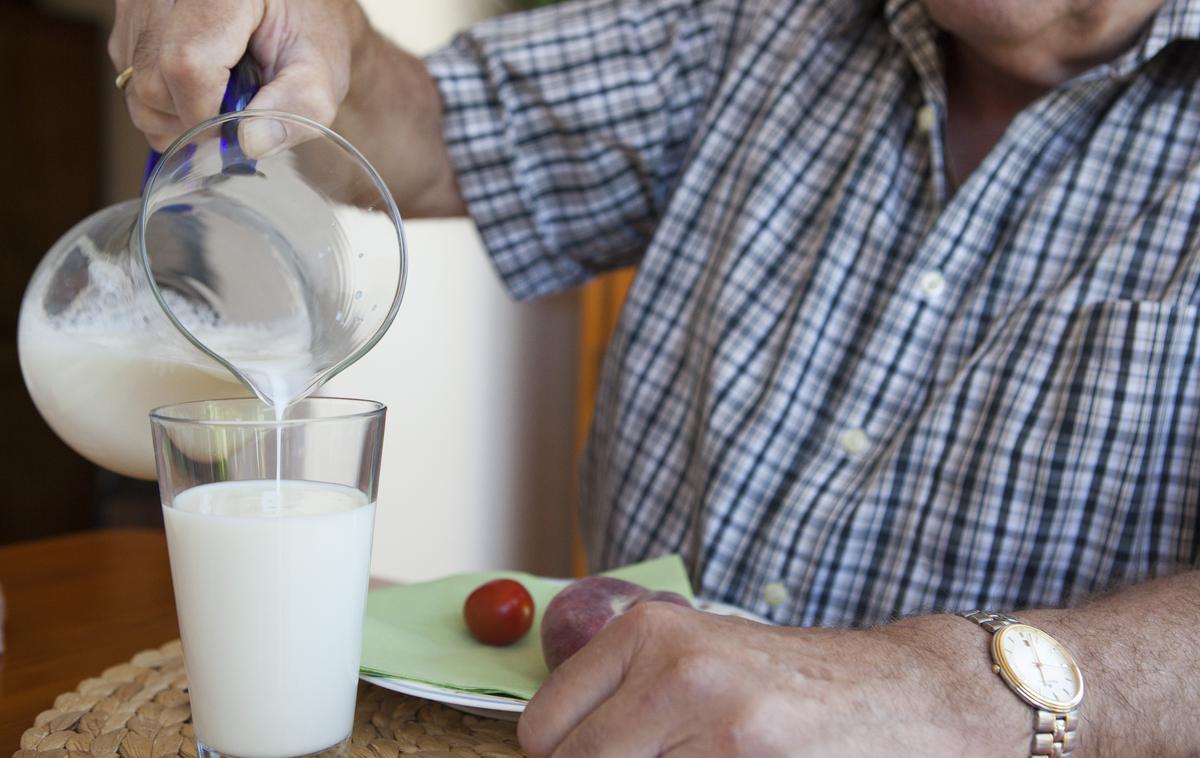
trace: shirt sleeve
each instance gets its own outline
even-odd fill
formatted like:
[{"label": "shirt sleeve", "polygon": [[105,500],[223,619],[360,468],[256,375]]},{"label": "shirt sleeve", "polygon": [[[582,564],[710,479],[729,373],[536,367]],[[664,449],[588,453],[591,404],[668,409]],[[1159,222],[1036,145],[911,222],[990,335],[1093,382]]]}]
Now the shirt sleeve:
[{"label": "shirt sleeve", "polygon": [[576,0],[554,7],[502,16],[474,27],[425,60],[443,98],[445,138],[464,198],[497,270],[515,298],[527,298],[579,284],[596,271],[635,262],[647,244],[689,149],[700,116],[728,55],[753,15],[739,0]]}]

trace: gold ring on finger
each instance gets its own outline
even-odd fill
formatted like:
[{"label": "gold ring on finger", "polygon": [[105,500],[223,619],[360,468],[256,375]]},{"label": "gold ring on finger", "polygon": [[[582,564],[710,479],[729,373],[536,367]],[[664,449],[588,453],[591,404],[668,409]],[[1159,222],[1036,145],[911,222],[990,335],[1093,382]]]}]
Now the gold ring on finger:
[{"label": "gold ring on finger", "polygon": [[117,75],[114,82],[117,89],[123,91],[134,73],[134,66],[128,66]]}]

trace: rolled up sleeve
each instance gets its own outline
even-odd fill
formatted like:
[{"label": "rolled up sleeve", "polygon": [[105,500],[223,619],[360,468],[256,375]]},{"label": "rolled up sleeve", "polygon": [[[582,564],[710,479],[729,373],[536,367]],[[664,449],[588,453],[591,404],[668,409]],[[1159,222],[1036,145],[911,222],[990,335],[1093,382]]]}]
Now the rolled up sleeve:
[{"label": "rolled up sleeve", "polygon": [[734,38],[732,26],[720,20],[733,17],[734,0],[700,1],[577,0],[560,6],[499,17],[474,27],[425,60],[443,98],[445,138],[463,196],[499,274],[515,298],[527,298],[579,284],[596,272],[636,261],[648,243],[689,149],[699,116],[714,87],[721,59]]}]

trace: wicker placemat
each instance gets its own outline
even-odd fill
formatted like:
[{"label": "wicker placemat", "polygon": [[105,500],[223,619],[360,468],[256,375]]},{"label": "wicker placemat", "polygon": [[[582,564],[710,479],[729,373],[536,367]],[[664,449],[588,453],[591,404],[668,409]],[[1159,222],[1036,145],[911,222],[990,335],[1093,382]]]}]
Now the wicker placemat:
[{"label": "wicker placemat", "polygon": [[[57,696],[53,708],[38,715],[33,726],[26,730],[14,758],[83,758],[87,756],[142,758],[196,757],[181,647],[177,640],[154,650],[140,652],[128,663],[109,668],[100,677],[84,680],[75,691]],[[403,695],[364,683],[360,685],[349,758],[397,758],[402,755],[430,758],[508,758],[523,756],[516,740],[514,723],[467,715],[440,704]]]}]

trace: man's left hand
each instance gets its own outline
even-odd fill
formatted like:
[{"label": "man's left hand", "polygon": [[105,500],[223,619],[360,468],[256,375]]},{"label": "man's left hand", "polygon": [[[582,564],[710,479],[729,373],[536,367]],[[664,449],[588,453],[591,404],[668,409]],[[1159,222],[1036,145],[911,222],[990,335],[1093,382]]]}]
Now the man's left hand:
[{"label": "man's left hand", "polygon": [[717,616],[664,603],[644,603],[618,618],[554,672],[529,704],[519,723],[519,741],[532,756],[563,758],[726,755],[733,756],[786,756],[916,754],[927,756],[975,754],[1027,756],[1032,726],[1031,712],[990,674],[985,635],[960,619],[946,616],[925,617],[869,630],[835,630],[774,627],[735,618]]}]

